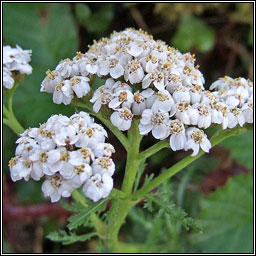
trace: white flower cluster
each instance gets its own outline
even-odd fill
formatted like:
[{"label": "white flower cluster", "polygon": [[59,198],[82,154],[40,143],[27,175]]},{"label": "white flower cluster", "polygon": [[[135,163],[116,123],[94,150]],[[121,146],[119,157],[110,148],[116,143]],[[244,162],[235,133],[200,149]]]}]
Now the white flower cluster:
[{"label": "white flower cluster", "polygon": [[[98,112],[103,106],[113,110],[110,117],[111,123],[123,132],[130,128],[134,116],[140,117],[139,131],[143,135],[150,133],[157,139],[163,140],[170,136],[170,147],[174,150],[193,150],[194,157],[201,147],[207,153],[212,146],[203,130],[214,124],[221,124],[223,129],[235,127],[238,123],[241,127],[246,123],[252,122],[252,83],[243,78],[235,79],[228,78],[220,79],[210,87],[217,90],[212,92],[204,89],[204,77],[195,64],[195,57],[189,53],[183,54],[159,40],[155,41],[152,36],[141,30],[127,29],[121,32],[115,32],[108,38],[104,38],[93,44],[85,54],[79,53],[71,60],[62,60],[54,71],[48,71],[47,76],[42,83],[42,90],[53,94],[53,102],[69,104],[75,95],[80,99],[90,91],[89,81],[91,76],[95,75],[106,78],[105,84],[99,87],[94,93],[90,101],[93,105],[93,111]],[[228,80],[233,81],[234,85]]]},{"label": "white flower cluster", "polygon": [[3,84],[5,88],[10,89],[12,88],[14,84],[14,80],[12,76],[12,72],[16,71],[22,74],[31,74],[32,72],[32,67],[28,64],[31,60],[31,56],[32,50],[24,50],[17,45],[16,44],[16,48],[12,48],[8,45],[3,47]]},{"label": "white flower cluster", "polygon": [[16,149],[15,156],[9,162],[9,166],[12,180],[15,181],[23,179],[27,180],[31,179],[38,181],[45,175],[45,180],[42,186],[42,190],[45,197],[50,197],[52,202],[56,202],[62,197],[69,197],[74,189],[82,187],[85,196],[95,201],[108,196],[113,187],[113,183],[112,176],[115,170],[115,165],[110,155],[115,152],[113,145],[104,142],[107,134],[104,128],[98,124],[85,112],[81,112],[73,115],[69,118],[62,115],[54,115],[38,128],[30,128],[26,130],[16,142],[18,145]]}]

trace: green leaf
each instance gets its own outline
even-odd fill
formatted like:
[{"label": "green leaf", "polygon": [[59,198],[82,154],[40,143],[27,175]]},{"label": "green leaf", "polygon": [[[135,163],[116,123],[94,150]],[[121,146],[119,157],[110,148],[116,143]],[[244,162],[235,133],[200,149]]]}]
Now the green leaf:
[{"label": "green leaf", "polygon": [[68,219],[69,223],[67,226],[70,230],[74,229],[89,222],[89,218],[91,214],[96,213],[105,209],[107,201],[110,199],[108,198],[104,199],[103,199],[96,203],[92,203],[92,204],[85,208],[77,214],[73,215]]},{"label": "green leaf", "polygon": [[221,145],[227,148],[231,151],[231,157],[238,161],[239,163],[243,165],[249,169],[253,169],[253,134],[252,132],[248,132],[240,135],[231,137],[222,142]]},{"label": "green leaf", "polygon": [[206,52],[212,49],[214,45],[215,41],[215,35],[213,30],[202,21],[204,20],[199,19],[192,15],[183,15],[182,18],[181,23],[179,26],[177,31],[172,40],[172,44],[175,48],[176,47],[182,51],[187,51],[193,47],[202,52]]},{"label": "green leaf", "polygon": [[71,204],[68,203],[65,199],[61,199],[59,202],[62,207],[67,210],[73,212],[80,212],[84,210],[85,208],[86,207],[78,202],[74,202]]},{"label": "green leaf", "polygon": [[77,3],[75,6],[75,13],[77,17],[79,22],[84,25],[86,26],[86,25],[88,21],[89,16],[91,15],[91,11],[88,5],[84,3]]},{"label": "green leaf", "polygon": [[187,217],[187,213],[181,209],[177,208],[175,204],[168,202],[162,200],[161,197],[156,197],[153,195],[148,194],[146,197],[147,197],[147,199],[154,203],[169,216],[171,222],[173,222],[177,220],[181,222],[184,227],[188,230],[190,227],[194,229],[201,230],[201,226],[194,220],[190,217]]},{"label": "green leaf", "polygon": [[201,201],[202,212],[199,218],[204,230],[203,234],[193,234],[190,239],[192,243],[198,247],[203,253],[253,253],[253,176],[248,174],[243,174],[229,179],[227,185],[217,190]]},{"label": "green leaf", "polygon": [[66,231],[62,230],[57,231],[59,232],[53,232],[46,236],[51,240],[57,242],[62,242],[64,246],[65,245],[66,245],[80,241],[81,242],[83,242],[91,239],[92,237],[97,236],[97,233],[95,232],[90,233],[81,235],[78,235],[74,233],[70,232],[69,235]]}]

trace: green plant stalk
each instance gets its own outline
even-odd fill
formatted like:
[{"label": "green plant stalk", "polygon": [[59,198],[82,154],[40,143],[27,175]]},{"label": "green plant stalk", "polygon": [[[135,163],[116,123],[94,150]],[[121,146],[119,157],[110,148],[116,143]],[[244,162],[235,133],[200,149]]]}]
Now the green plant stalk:
[{"label": "green plant stalk", "polygon": [[140,120],[135,120],[132,124],[132,126],[129,131],[128,134],[128,141],[130,145],[130,149],[127,153],[127,159],[125,172],[124,179],[122,187],[122,191],[126,194],[129,195],[131,194],[135,179],[141,160],[139,157],[139,153],[140,145],[142,139],[142,135],[140,135],[138,127],[139,121]]},{"label": "green plant stalk", "polygon": [[140,153],[139,157],[141,160],[149,158],[151,156],[159,151],[164,148],[166,148],[170,146],[169,140],[162,140],[164,141],[160,141],[152,146],[141,153]]},{"label": "green plant stalk", "polygon": [[[132,126],[129,131],[128,134],[129,149],[127,153],[127,159],[125,171],[124,179],[122,187],[122,192],[129,198],[124,199],[120,199],[113,201],[109,214],[107,228],[106,240],[105,241],[107,245],[112,251],[117,252],[127,252],[121,249],[128,249],[128,248],[125,248],[124,244],[121,246],[118,240],[118,234],[119,230],[125,219],[131,207],[135,204],[130,200],[135,178],[137,173],[138,168],[141,161],[139,158],[139,152],[140,144],[142,137],[139,133],[138,125],[140,120],[135,120],[132,124]],[[135,249],[132,245],[126,245],[129,247],[129,252],[134,252],[138,249],[135,245]]]},{"label": "green plant stalk", "polygon": [[16,116],[12,116],[10,117],[9,115],[9,119],[4,118],[3,121],[4,124],[8,126],[18,135],[24,132],[24,128],[21,125],[17,120],[15,117]]},{"label": "green plant stalk", "polygon": [[17,82],[13,87],[13,88],[7,91],[7,108],[4,103],[3,106],[3,113],[4,117],[3,119],[3,123],[13,130],[18,135],[24,132],[24,128],[22,126],[18,121],[16,118],[12,107],[13,97],[16,89],[19,85]]}]

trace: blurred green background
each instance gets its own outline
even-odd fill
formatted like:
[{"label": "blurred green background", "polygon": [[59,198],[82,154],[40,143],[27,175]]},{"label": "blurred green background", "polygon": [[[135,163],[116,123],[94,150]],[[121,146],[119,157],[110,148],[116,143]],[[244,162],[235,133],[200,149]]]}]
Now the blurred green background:
[{"label": "blurred green background", "polygon": [[[61,59],[72,58],[78,51],[85,52],[93,41],[108,36],[114,30],[119,31],[128,27],[141,28],[152,34],[155,39],[160,39],[184,52],[189,51],[196,54],[197,61],[206,81],[206,88],[219,77],[226,75],[237,77],[242,76],[253,80],[253,3],[247,3],[79,3],[3,3],[3,42],[14,47],[16,43],[24,49],[32,49],[32,62],[33,72],[18,89],[14,97],[14,110],[18,119],[25,128],[32,127],[44,122],[52,114],[59,113],[70,115],[75,111],[74,107],[53,104],[51,94],[40,93],[40,85],[48,69],[54,69]],[[221,253],[251,253],[253,247],[252,184],[253,152],[252,134],[248,133],[228,140],[211,150],[211,154],[203,157],[178,175],[167,186],[169,193],[167,200],[174,203],[203,224],[203,233],[193,230],[186,231],[179,223],[171,222],[166,218],[155,218],[155,213],[151,213],[139,206],[131,211],[126,224],[122,229],[121,237],[129,242],[138,241],[148,243],[153,252],[190,253],[194,252]],[[44,238],[50,231],[65,227],[66,215],[62,214],[49,218],[46,213],[39,213],[36,218],[10,207],[21,206],[23,210],[48,201],[43,198],[39,183],[27,182],[10,183],[8,167],[8,160],[14,155],[16,135],[8,127],[3,127],[3,147],[4,203],[9,207],[4,207],[4,252],[30,253],[35,252],[88,252],[105,251],[95,239],[87,243],[78,243],[65,247]],[[184,152],[174,154],[169,150],[162,150],[147,163],[146,174],[157,173],[184,157]],[[122,180],[126,154],[116,140],[111,135],[109,140],[114,144],[117,152],[114,157],[117,167],[115,178],[115,187],[119,186]],[[143,142],[143,147],[151,146],[154,141],[149,135]],[[16,215],[24,216],[22,221]],[[52,206],[53,211],[57,205]]]}]

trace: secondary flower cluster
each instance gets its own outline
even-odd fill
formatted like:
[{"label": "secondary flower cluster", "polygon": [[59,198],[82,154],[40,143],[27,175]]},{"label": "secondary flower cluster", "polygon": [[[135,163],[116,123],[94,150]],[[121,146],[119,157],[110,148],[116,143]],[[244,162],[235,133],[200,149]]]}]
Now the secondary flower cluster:
[{"label": "secondary flower cluster", "polygon": [[3,84],[5,88],[10,89],[12,88],[14,84],[14,80],[12,74],[14,71],[18,72],[22,74],[31,74],[32,72],[32,67],[28,64],[31,60],[31,56],[32,50],[24,50],[17,45],[16,44],[16,48],[12,48],[8,45],[3,47]]},{"label": "secondary flower cluster", "polygon": [[[217,81],[210,87],[217,90],[212,92],[204,89],[204,78],[195,62],[194,56],[189,53],[182,53],[159,40],[155,41],[151,36],[141,30],[127,29],[121,32],[115,32],[108,38],[103,38],[89,47],[89,51],[84,54],[79,52],[72,60],[68,59],[61,61],[54,71],[49,71],[41,86],[41,91],[53,93],[53,102],[69,104],[75,96],[81,98],[87,95],[90,90],[89,82],[93,74],[106,79],[105,83],[96,90],[90,100],[93,105],[93,111],[98,112],[101,108],[107,107],[113,111],[110,117],[111,123],[123,132],[130,128],[134,116],[138,116],[140,120],[139,130],[142,135],[150,133],[157,139],[163,140],[170,136],[170,147],[174,150],[193,150],[193,156],[199,152],[200,147],[207,152],[212,147],[203,130],[214,124],[221,124],[223,129],[235,127],[238,123],[241,127],[247,122],[252,122],[252,83],[242,78],[234,79],[224,78]],[[228,83],[232,80],[234,85]]]},{"label": "secondary flower cluster", "polygon": [[114,174],[115,166],[111,156],[115,151],[113,145],[104,142],[107,134],[104,128],[98,124],[85,112],[81,112],[73,115],[69,118],[62,115],[54,115],[38,128],[30,128],[26,130],[16,142],[18,144],[15,154],[16,156],[9,161],[9,166],[12,180],[15,181],[23,179],[27,180],[31,179],[38,181],[45,175],[45,180],[42,186],[42,190],[45,197],[50,197],[52,202],[56,202],[62,197],[69,197],[74,189],[82,187],[84,195],[94,201],[107,197],[112,189],[113,185],[112,175]]}]

